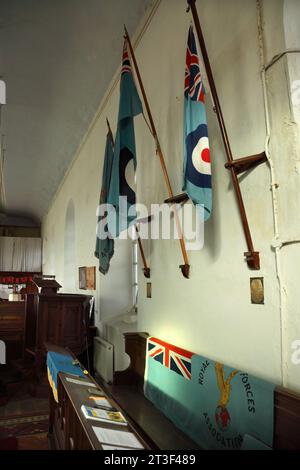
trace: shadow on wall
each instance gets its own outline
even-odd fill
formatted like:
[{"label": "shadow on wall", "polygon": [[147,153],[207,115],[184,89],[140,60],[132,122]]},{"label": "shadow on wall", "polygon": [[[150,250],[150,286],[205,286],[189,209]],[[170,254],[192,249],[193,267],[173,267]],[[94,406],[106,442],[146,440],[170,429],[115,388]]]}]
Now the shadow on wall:
[{"label": "shadow on wall", "polygon": [[65,292],[71,292],[75,291],[76,287],[76,278],[75,255],[75,212],[74,203],[72,199],[68,203],[65,220],[64,243],[64,285],[63,287]]}]

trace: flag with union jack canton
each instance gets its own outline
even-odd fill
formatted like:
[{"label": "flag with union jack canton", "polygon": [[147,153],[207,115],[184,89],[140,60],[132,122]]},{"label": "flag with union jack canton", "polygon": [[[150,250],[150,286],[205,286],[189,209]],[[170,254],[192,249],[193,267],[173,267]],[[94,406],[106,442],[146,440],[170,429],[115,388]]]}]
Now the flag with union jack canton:
[{"label": "flag with union jack canton", "polygon": [[199,65],[199,61],[193,27],[191,26],[189,30],[186,55],[185,78],[184,101],[184,158],[183,181],[183,189],[188,195],[195,205],[198,204],[203,206],[204,220],[206,220],[210,217],[212,209],[212,187],[210,154],[205,103],[205,91]]},{"label": "flag with union jack canton", "polygon": [[134,223],[136,216],[135,208],[136,198],[134,187],[134,179],[129,180],[129,176],[134,174],[137,165],[135,139],[134,124],[134,117],[142,113],[143,109],[133,77],[128,50],[127,40],[125,39],[123,51],[120,88],[120,96],[118,120],[118,124],[115,142],[113,163],[110,187],[107,202],[116,208],[117,218],[109,217],[109,232],[116,238],[124,230]]},{"label": "flag with union jack canton", "polygon": [[274,385],[251,375],[178,347],[154,337],[149,337],[147,341],[144,392],[145,396],[181,430],[203,449],[228,450],[247,448],[246,434],[254,438],[253,448],[260,449],[262,443],[267,447],[272,447],[273,433]]},{"label": "flag with union jack canton", "polygon": [[193,381],[192,366],[192,360],[195,355],[191,352],[164,341],[155,337],[149,337],[147,340],[144,385],[144,393],[147,399],[153,403],[155,407],[162,411],[174,424],[185,431],[189,427],[190,419],[190,414],[187,410],[186,404],[191,402],[190,393]]},{"label": "flag with union jack canton", "polygon": [[191,360],[193,353],[180,348],[153,337],[150,337],[148,341],[148,350],[147,352],[148,356],[159,362],[166,367],[172,371],[176,373],[189,380],[191,380]]}]

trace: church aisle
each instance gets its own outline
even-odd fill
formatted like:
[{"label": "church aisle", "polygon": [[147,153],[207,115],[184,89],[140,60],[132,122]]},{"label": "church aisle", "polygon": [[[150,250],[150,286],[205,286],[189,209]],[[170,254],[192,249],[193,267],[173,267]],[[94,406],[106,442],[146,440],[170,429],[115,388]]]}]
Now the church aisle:
[{"label": "church aisle", "polygon": [[48,431],[49,411],[49,404],[47,398],[41,398],[30,395],[27,390],[29,384],[23,383],[17,392],[9,397],[7,402],[0,407],[0,450],[48,450],[48,440],[47,435]]}]

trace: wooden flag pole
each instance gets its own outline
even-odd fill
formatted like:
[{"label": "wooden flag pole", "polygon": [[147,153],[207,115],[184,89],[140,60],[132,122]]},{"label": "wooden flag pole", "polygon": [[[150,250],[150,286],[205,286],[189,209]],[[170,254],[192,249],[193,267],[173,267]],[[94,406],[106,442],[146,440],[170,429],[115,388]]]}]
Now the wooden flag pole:
[{"label": "wooden flag pole", "polygon": [[[171,185],[168,173],[166,166],[164,157],[158,137],[156,129],[152,115],[147,97],[134,52],[128,32],[125,25],[124,27],[125,31],[125,38],[128,42],[130,52],[143,98],[149,120],[150,126],[154,139],[156,143],[156,150],[159,157],[161,166],[163,173],[169,196],[169,198],[174,198],[174,194]],[[174,217],[177,228],[184,264],[180,266],[182,273],[185,278],[189,278],[190,267],[186,249],[185,242],[183,238],[182,230],[180,222],[176,208],[175,207],[174,213]]]},{"label": "wooden flag pole", "polygon": [[[150,278],[150,274],[151,272],[149,267],[148,267],[144,251],[142,244],[141,239],[139,235],[139,231],[137,225],[135,225],[135,229],[137,234],[137,239],[144,267],[143,269],[144,275],[146,278]],[[114,146],[114,139],[113,135],[108,118],[106,118],[107,125],[108,129],[108,132],[111,138],[113,144]]]},{"label": "wooden flag pole", "polygon": [[147,264],[147,263],[141,239],[139,234],[139,230],[137,225],[135,225],[135,229],[137,234],[137,239],[144,267],[143,270],[144,276],[149,279],[151,276],[151,271]]},{"label": "wooden flag pole", "polygon": [[253,244],[245,208],[241,192],[237,175],[239,173],[266,161],[266,155],[263,153],[258,155],[242,158],[244,159],[234,160],[233,158],[229,140],[216,88],[208,55],[198,15],[196,7],[196,0],[187,0],[188,5],[191,10],[200,46],[210,88],[215,111],[217,116],[224,145],[227,158],[227,162],[225,166],[231,173],[234,188],[236,195],[242,223],[248,249],[248,252],[244,253],[249,268],[254,269],[260,269],[260,260],[259,253],[254,250]]}]

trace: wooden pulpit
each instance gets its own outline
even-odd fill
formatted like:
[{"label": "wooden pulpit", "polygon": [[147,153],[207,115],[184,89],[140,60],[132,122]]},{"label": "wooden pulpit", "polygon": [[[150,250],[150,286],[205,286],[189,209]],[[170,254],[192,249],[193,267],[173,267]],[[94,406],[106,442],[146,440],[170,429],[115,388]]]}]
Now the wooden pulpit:
[{"label": "wooden pulpit", "polygon": [[95,332],[93,313],[90,302],[93,297],[85,295],[56,293],[61,286],[53,279],[49,279],[49,276],[34,277],[33,281],[39,289],[39,293],[26,295],[25,306],[25,328],[24,357],[30,356],[34,358],[37,373],[39,374],[45,362],[46,353],[45,342],[71,350],[76,356],[82,354],[90,345]]}]

